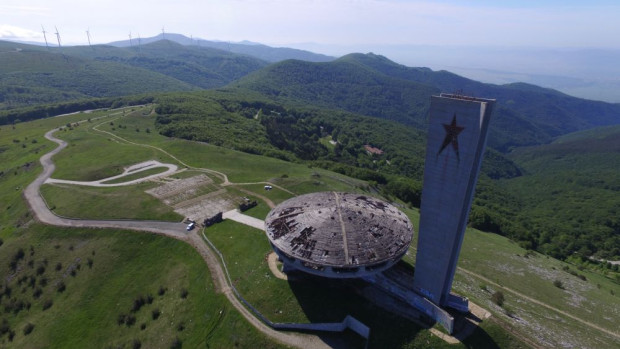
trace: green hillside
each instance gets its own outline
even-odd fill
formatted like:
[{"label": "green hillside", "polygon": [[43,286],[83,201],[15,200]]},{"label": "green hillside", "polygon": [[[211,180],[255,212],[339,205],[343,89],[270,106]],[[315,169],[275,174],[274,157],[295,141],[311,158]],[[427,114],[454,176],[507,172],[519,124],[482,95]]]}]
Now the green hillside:
[{"label": "green hillside", "polygon": [[[174,94],[158,97],[156,129],[165,136],[200,141],[246,152],[306,163],[372,182],[384,195],[392,195],[414,206],[419,206],[426,137],[423,131],[396,122],[325,108],[314,108],[291,102],[277,102],[253,93],[207,91],[188,94]],[[606,138],[596,140],[601,130],[586,132],[578,140],[569,142],[561,138],[555,143],[516,151],[508,156],[492,149],[487,150],[469,224],[479,229],[508,236],[526,247],[550,254],[558,258],[568,258],[578,252],[584,257],[592,255],[619,258],[617,247],[618,225],[614,218],[618,209],[617,180],[618,157],[617,132],[606,131]],[[383,154],[370,154],[366,145],[382,150]],[[562,153],[563,162],[558,160],[558,152]]]},{"label": "green hillside", "polygon": [[504,188],[512,195],[520,197],[521,209],[519,217],[527,219],[532,247],[556,257],[575,255],[584,258],[593,255],[598,258],[617,260],[620,256],[620,155],[620,127],[613,126],[580,132],[562,137],[550,144],[537,147],[518,149],[509,157],[524,169],[525,175],[521,177],[502,182]]},{"label": "green hillside", "polygon": [[620,105],[579,99],[562,94],[556,91],[523,84],[516,84],[501,86],[481,83],[444,71],[435,72],[427,68],[412,68],[397,64],[384,57],[372,54],[350,54],[332,62],[326,63],[314,63],[298,61],[287,61],[272,65],[231,84],[231,88],[250,89],[281,100],[290,99],[303,101],[310,104],[342,109],[361,114],[392,120],[419,127],[424,123],[428,110],[430,96],[442,92],[455,92],[498,99],[489,140],[490,145],[503,151],[519,146],[546,143],[559,135],[597,126],[620,123]]},{"label": "green hillside", "polygon": [[188,84],[162,74],[147,70],[113,62],[103,62],[71,56],[61,53],[38,49],[33,50],[26,48],[19,50],[3,45],[0,49],[0,103],[0,109],[10,109],[18,107],[70,100],[98,97],[120,96],[139,93],[159,91],[186,91],[196,88]]},{"label": "green hillside", "polygon": [[[4,204],[0,214],[0,274],[7,276],[0,286],[1,318],[0,346],[9,348],[38,347],[146,347],[275,348],[282,347],[250,325],[215,287],[208,267],[198,253],[186,243],[148,233],[84,228],[56,228],[35,222],[20,191],[40,172],[39,157],[56,146],[42,137],[48,129],[63,126],[57,135],[71,144],[55,157],[58,177],[88,178],[94,175],[117,173],[125,165],[154,158],[169,162],[182,161],[193,168],[207,168],[227,174],[232,184],[220,188],[238,196],[265,197],[278,204],[292,195],[327,190],[379,193],[360,181],[314,167],[231,150],[209,144],[168,138],[153,132],[157,118],[151,105],[139,108],[83,113],[0,127],[0,197]],[[272,321],[339,321],[349,312],[372,328],[368,348],[521,348],[531,346],[616,348],[618,343],[619,284],[600,274],[526,250],[502,236],[467,229],[453,289],[492,314],[463,343],[447,344],[424,326],[383,310],[352,292],[350,288],[304,278],[282,280],[273,276],[264,257],[272,250],[262,231],[229,220],[206,229],[205,233],[222,253],[233,283],[242,296]],[[124,217],[133,218],[132,205],[156,198],[121,196],[116,192],[60,187],[68,195],[52,197],[55,203],[71,199],[72,193],[85,193],[83,207],[90,201],[110,200]],[[210,98],[219,102],[211,108],[251,110],[260,100],[255,99],[250,103],[201,92],[184,95],[188,99]],[[345,332],[325,340],[340,339],[346,348],[365,345],[357,335]],[[163,105],[173,106],[172,99],[187,112],[193,104],[197,113],[209,104],[183,103],[181,94],[174,94]],[[269,111],[285,114],[287,110],[265,100],[256,122]],[[264,219],[269,207],[260,198],[259,206],[246,213]],[[412,267],[416,255],[415,240],[403,262]],[[417,210],[401,206],[417,227],[420,218]],[[86,218],[93,212],[75,207],[73,215]],[[278,185],[270,192],[263,191],[264,180]],[[143,185],[125,189],[129,194],[144,190]],[[196,171],[185,171],[185,176],[196,175]],[[214,124],[214,118],[205,118],[207,124]],[[233,114],[224,114],[222,119],[229,120]],[[502,293],[502,303],[493,295]],[[356,122],[374,119],[360,117]],[[311,119],[310,113],[299,120]]]},{"label": "green hillside", "polygon": [[378,117],[423,128],[429,106],[431,95],[441,93],[440,89],[433,86],[415,83],[385,75],[362,65],[340,59],[332,62],[315,63],[291,60],[271,65],[229,85],[229,87],[253,90],[281,101],[302,101],[309,104],[323,107],[340,109],[359,114]]},{"label": "green hillside", "polygon": [[[434,71],[424,68],[412,68],[397,64],[382,56],[371,54],[352,54],[341,58],[359,63],[389,76],[435,86],[443,92],[460,92],[466,95],[479,96],[491,96],[498,101],[499,105],[516,112],[527,120],[542,128],[548,135],[554,137],[558,135],[598,126],[616,124],[620,123],[620,105],[588,100],[572,97],[554,90],[524,83],[515,83],[503,85],[488,84],[468,79],[446,71]],[[495,123],[500,128],[504,128],[503,124]]]},{"label": "green hillside", "polygon": [[209,88],[220,87],[251,72],[260,69],[268,64],[264,61],[248,55],[238,54],[214,48],[195,46],[185,46],[170,40],[162,40],[138,46],[120,48],[111,46],[95,46],[91,47],[83,46],[66,48],[66,54],[78,56],[105,62],[116,62],[156,72],[201,88]]},{"label": "green hillside", "polygon": [[43,47],[5,42],[0,42],[0,110],[57,102],[97,97],[119,96],[162,91],[185,91],[196,89],[220,87],[268,64],[251,56],[236,54],[212,48],[193,46],[183,46],[171,41],[159,41],[150,44],[125,48],[97,45],[92,47],[86,46],[75,46],[47,49]]}]

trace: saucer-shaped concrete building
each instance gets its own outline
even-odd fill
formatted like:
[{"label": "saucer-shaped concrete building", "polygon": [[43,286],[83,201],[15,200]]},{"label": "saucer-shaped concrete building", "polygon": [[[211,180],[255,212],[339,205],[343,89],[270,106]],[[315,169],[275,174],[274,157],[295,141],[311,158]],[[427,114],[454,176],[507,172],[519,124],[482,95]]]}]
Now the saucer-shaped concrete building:
[{"label": "saucer-shaped concrete building", "polygon": [[354,278],[376,273],[389,268],[401,259],[407,251],[413,236],[413,227],[408,217],[394,206],[378,199],[358,194],[331,192],[319,192],[300,196],[287,200],[276,207],[270,212],[265,221],[266,232],[273,248],[283,263],[285,271],[295,269],[321,276],[336,278]]}]

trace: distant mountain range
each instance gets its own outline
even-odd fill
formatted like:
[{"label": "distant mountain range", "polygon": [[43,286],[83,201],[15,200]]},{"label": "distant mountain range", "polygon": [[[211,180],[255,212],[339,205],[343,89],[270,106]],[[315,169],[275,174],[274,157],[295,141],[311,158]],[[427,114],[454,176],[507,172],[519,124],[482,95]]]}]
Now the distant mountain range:
[{"label": "distant mountain range", "polygon": [[161,34],[154,37],[128,40],[118,41],[109,43],[110,46],[123,47],[137,46],[139,44],[147,44],[163,40],[169,40],[185,46],[209,47],[233,53],[252,56],[268,62],[276,62],[288,59],[295,59],[313,62],[328,62],[336,58],[304,50],[280,47],[276,48],[261,44],[247,41],[236,43],[220,41],[212,41],[201,39],[193,39],[180,34],[168,33],[170,34]]},{"label": "distant mountain range", "polygon": [[504,151],[516,146],[546,143],[556,136],[593,127],[620,123],[620,105],[575,98],[553,90],[522,83],[502,85],[487,84],[468,79],[446,71],[433,71],[427,68],[411,68],[393,62],[383,56],[372,54],[351,54],[328,63],[317,63],[298,61],[286,61],[270,65],[230,84],[229,87],[257,91],[275,98],[301,100],[307,103],[398,121],[405,124],[420,127],[426,120],[430,95],[442,92],[452,92],[497,99],[498,103],[489,142],[496,148]]},{"label": "distant mountain range", "polygon": [[517,146],[547,143],[557,136],[594,127],[620,123],[620,105],[574,98],[557,91],[523,83],[500,85],[482,83],[445,71],[407,67],[375,54],[350,54],[337,59],[300,50],[270,47],[252,43],[230,43],[196,40],[177,34],[166,34],[151,38],[116,42],[109,45],[58,47],[53,48],[0,41],[0,110],[45,103],[94,97],[105,97],[157,92],[220,88],[250,90],[275,99],[295,100],[302,103],[338,109],[396,121],[421,128],[426,120],[430,95],[442,92],[453,92],[498,99],[498,104],[489,143],[503,152]]}]

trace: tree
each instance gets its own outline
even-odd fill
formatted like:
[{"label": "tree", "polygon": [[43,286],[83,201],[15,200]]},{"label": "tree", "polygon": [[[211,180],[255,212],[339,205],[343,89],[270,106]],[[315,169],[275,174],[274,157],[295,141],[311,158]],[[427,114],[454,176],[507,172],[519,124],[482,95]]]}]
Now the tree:
[{"label": "tree", "polygon": [[492,294],[491,298],[492,302],[501,307],[502,306],[503,306],[505,299],[504,295],[502,291],[496,291]]}]

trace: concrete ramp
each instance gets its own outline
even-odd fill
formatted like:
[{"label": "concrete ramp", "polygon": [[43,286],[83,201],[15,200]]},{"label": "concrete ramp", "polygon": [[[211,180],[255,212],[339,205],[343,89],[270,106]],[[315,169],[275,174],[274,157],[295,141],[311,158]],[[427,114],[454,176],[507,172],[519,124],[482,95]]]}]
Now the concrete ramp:
[{"label": "concrete ramp", "polygon": [[237,209],[229,211],[223,213],[223,218],[232,220],[264,231],[265,230],[264,221],[241,213]]}]

